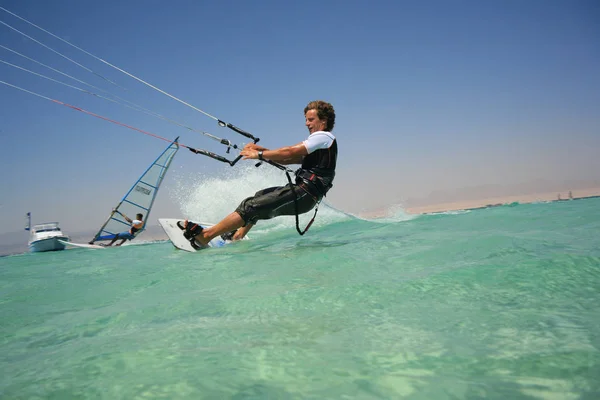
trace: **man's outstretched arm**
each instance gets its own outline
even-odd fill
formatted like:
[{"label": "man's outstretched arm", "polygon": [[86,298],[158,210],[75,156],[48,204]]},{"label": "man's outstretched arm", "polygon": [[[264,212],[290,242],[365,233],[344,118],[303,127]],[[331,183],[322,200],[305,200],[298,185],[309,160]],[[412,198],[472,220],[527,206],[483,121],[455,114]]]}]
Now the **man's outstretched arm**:
[{"label": "man's outstretched arm", "polygon": [[269,149],[259,150],[246,146],[240,153],[243,157],[243,159],[260,159],[260,153],[262,150],[262,159],[269,160],[285,165],[290,164],[300,164],[305,156],[309,154],[303,142],[292,146],[282,147],[278,149],[270,150]]}]

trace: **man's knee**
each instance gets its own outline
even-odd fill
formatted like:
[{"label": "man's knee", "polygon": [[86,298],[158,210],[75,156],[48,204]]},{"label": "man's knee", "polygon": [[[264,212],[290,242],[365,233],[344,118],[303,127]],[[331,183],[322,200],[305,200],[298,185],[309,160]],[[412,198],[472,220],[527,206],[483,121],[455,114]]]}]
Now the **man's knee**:
[{"label": "man's knee", "polygon": [[232,238],[232,240],[239,240],[243,239],[248,232],[254,225],[255,224],[247,224],[242,227],[238,229],[237,229]]},{"label": "man's knee", "polygon": [[239,230],[237,231],[236,231],[232,238],[233,241],[242,240],[245,235],[245,233],[240,232],[240,230]]}]

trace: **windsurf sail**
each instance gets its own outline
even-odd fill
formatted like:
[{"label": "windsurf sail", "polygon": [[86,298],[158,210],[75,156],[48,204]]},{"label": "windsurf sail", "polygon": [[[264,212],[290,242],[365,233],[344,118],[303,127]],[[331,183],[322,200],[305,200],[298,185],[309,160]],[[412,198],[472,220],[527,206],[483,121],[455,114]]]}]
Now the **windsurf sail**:
[{"label": "windsurf sail", "polygon": [[127,216],[130,220],[135,220],[137,214],[142,214],[143,218],[143,224],[139,230],[135,232],[134,236],[136,236],[144,230],[153,204],[161,184],[168,169],[175,155],[179,149],[178,136],[160,155],[150,166],[135,183],[113,210],[108,218],[94,237],[90,243],[103,240],[112,240],[116,234],[129,231],[131,227],[131,223],[126,220],[124,216]]}]

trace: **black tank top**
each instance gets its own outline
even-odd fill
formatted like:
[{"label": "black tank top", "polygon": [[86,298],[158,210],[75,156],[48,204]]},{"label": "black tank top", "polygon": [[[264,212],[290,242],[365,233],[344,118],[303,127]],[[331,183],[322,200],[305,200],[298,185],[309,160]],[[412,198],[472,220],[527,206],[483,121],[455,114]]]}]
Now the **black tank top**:
[{"label": "black tank top", "polygon": [[311,192],[319,197],[324,196],[331,187],[334,178],[338,151],[337,146],[337,141],[335,138],[330,148],[317,150],[305,157],[302,163],[301,168],[296,171],[297,178],[306,183],[309,187]]}]

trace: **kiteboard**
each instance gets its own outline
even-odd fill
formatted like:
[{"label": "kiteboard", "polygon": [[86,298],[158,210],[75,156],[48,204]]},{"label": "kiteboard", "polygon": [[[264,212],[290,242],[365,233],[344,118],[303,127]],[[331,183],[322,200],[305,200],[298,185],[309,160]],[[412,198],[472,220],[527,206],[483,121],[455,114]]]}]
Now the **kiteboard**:
[{"label": "kiteboard", "polygon": [[[192,252],[199,251],[195,248],[194,248],[188,239],[184,237],[184,232],[177,224],[178,221],[183,221],[182,217],[178,219],[172,218],[161,218],[157,220],[163,229],[174,247],[185,251]],[[218,235],[209,242],[209,247],[213,248],[222,247],[232,242],[225,239]],[[215,226],[211,223],[199,222],[197,223],[204,228]],[[244,236],[244,240],[249,238]]]}]

